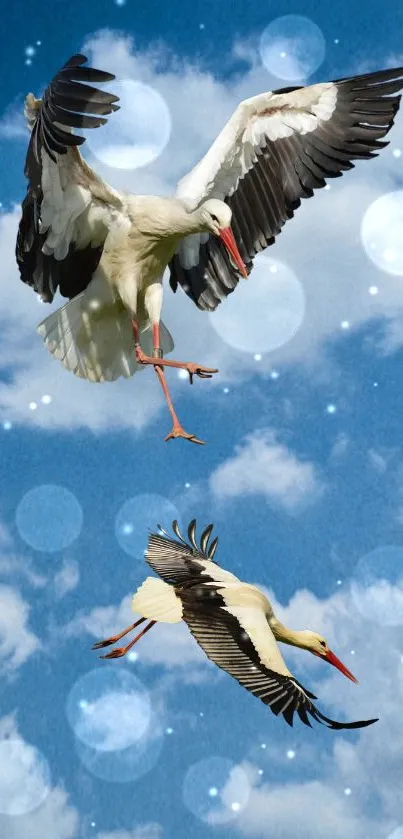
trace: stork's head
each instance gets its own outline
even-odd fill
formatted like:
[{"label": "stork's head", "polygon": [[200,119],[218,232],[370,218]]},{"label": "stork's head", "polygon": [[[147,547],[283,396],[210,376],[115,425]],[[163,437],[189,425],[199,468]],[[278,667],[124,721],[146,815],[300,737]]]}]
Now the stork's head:
[{"label": "stork's head", "polygon": [[353,675],[329,648],[325,639],[319,634],[309,630],[307,630],[300,634],[304,636],[304,647],[315,655],[325,660],[334,666],[348,678],[357,684],[357,680]]},{"label": "stork's head", "polygon": [[226,203],[217,199],[209,199],[204,202],[200,208],[200,218],[203,232],[209,232],[221,239],[237,267],[243,276],[247,277],[247,270],[238,249],[231,227],[232,211]]}]

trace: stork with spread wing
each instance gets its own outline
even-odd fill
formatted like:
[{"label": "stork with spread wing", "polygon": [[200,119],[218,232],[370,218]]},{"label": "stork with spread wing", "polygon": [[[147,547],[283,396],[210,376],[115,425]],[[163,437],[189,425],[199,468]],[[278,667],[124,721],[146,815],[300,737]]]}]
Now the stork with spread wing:
[{"label": "stork with spread wing", "polygon": [[214,560],[218,539],[209,542],[214,525],[209,525],[202,533],[199,545],[196,539],[196,521],[192,520],[188,529],[188,543],[183,539],[177,521],[172,522],[176,540],[160,529],[160,533],[150,534],[145,560],[161,579],[149,576],[133,596],[132,607],[142,617],[116,636],[96,643],[92,649],[101,649],[116,643],[147,619],[148,623],[126,647],[116,649],[102,657],[106,659],[123,657],[157,622],[174,623],[184,621],[197,642],[211,661],[231,675],[244,687],[267,704],[275,715],[281,714],[289,725],[293,725],[293,717],[296,712],[304,724],[310,725],[309,717],[333,729],[347,729],[364,727],[374,723],[376,719],[346,723],[337,722],[323,715],[312,701],[317,698],[301,685],[288,669],[277,644],[278,641],[305,649],[333,665],[353,682],[357,681],[353,675],[329,648],[325,638],[310,630],[294,631],[283,625],[275,616],[270,602],[258,587],[241,581],[233,574],[221,568]]},{"label": "stork with spread wing", "polygon": [[198,444],[203,441],[183,429],[175,412],[165,378],[165,367],[184,368],[192,377],[210,378],[217,370],[194,363],[165,359],[174,346],[170,333],[161,321],[163,272],[170,268],[170,285],[175,292],[179,284],[200,309],[212,311],[252,269],[254,256],[273,242],[302,200],[354,165],[353,160],[375,157],[393,123],[403,86],[403,67],[330,82],[267,92],[241,102],[201,162],[180,182],[174,198],[138,196],[117,191],[104,182],[83,159],[78,148],[85,140],[74,129],[100,127],[117,107],[118,97],[91,85],[112,80],[114,75],[85,66],[86,56],[74,55],[55,76],[40,100],[29,94],[26,99],[25,112],[31,133],[25,168],[29,184],[23,204],[16,251],[21,278],[46,301],[51,303],[57,290],[70,301],[43,321],[37,328],[50,352],[77,375],[98,383],[133,374],[145,365],[153,365],[165,395],[174,426],[166,438],[183,437]]}]

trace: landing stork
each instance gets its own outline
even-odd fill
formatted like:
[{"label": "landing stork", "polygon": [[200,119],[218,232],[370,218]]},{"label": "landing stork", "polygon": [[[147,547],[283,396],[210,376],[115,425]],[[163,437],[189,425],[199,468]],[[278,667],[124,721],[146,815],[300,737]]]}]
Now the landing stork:
[{"label": "landing stork", "polygon": [[71,301],[43,321],[37,329],[49,351],[76,375],[98,383],[128,377],[146,365],[153,365],[162,386],[173,421],[172,431],[164,438],[183,437],[197,444],[203,441],[184,431],[176,415],[164,375],[164,367],[184,368],[191,377],[209,378],[218,370],[190,362],[177,362],[164,358],[174,347],[172,337],[161,321],[163,271],[169,266],[171,288],[176,291],[179,284],[200,309],[211,311],[252,271],[254,255],[271,245],[302,200],[326,184],[326,178],[338,177],[353,166],[352,160],[374,157],[385,144],[383,139],[393,124],[403,86],[403,67],[305,87],[291,87],[264,93],[241,102],[201,162],[179,182],[175,197],[136,196],[115,190],[102,180],[80,155],[79,148],[85,138],[74,133],[74,129],[100,127],[117,107],[118,97],[90,85],[115,79],[112,74],[85,66],[87,58],[75,54],[54,77],[41,100],[28,93],[24,108],[31,134],[25,166],[29,189],[23,203],[16,250],[21,279],[35,290],[44,301],[51,302],[57,290]]},{"label": "landing stork", "polygon": [[132,607],[142,617],[116,636],[96,643],[92,649],[100,649],[115,644],[147,619],[150,621],[126,647],[116,649],[101,657],[107,659],[123,657],[157,622],[174,623],[185,621],[195,639],[209,659],[232,676],[244,687],[267,704],[275,715],[281,714],[291,727],[295,711],[304,724],[310,726],[309,716],[332,730],[360,728],[373,724],[377,719],[347,723],[336,722],[323,715],[311,701],[317,698],[299,683],[287,667],[277,644],[278,641],[305,649],[331,664],[353,682],[358,681],[329,648],[325,639],[311,630],[295,631],[287,628],[276,618],[269,600],[258,587],[241,581],[233,574],[223,569],[214,561],[218,541],[216,537],[209,545],[213,524],[204,529],[198,545],[196,538],[196,521],[192,520],[188,529],[189,543],[182,537],[177,521],[172,522],[175,540],[160,528],[160,532],[150,535],[145,560],[161,579],[148,577],[133,596]]}]

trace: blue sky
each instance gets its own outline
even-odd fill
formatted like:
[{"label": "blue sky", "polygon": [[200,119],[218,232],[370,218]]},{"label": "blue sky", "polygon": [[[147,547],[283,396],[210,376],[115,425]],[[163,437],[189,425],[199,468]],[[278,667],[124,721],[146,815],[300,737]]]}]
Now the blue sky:
[{"label": "blue sky", "polygon": [[[112,186],[140,193],[172,193],[177,180],[199,159],[242,97],[290,83],[263,66],[259,35],[276,17],[303,13],[321,29],[326,47],[322,64],[315,67],[315,48],[307,53],[310,83],[402,63],[403,9],[390,2],[283,3],[278,5],[221,0],[136,4],[57,2],[47,5],[13,3],[3,53],[2,119],[0,126],[2,168],[0,354],[0,657],[3,676],[0,711],[0,833],[9,839],[178,839],[220,836],[271,839],[403,839],[401,706],[403,698],[403,498],[401,350],[403,342],[402,160],[403,122],[399,115],[388,146],[377,160],[362,163],[303,205],[244,285],[211,318],[166,288],[163,317],[176,341],[175,355],[221,369],[213,381],[197,380],[192,388],[173,371],[168,377],[183,426],[209,442],[203,449],[180,441],[163,443],[170,421],[153,372],[104,386],[78,381],[47,354],[34,328],[50,312],[18,280],[13,246],[25,184],[23,169],[27,137],[21,115],[23,97],[31,90],[37,94],[72,53],[84,50],[94,65],[153,88],[164,98],[172,127],[169,141],[150,165],[126,170],[102,163],[102,148],[85,148],[89,161]],[[175,513],[184,525],[195,515],[202,526],[213,520],[220,538],[218,562],[269,592],[279,618],[294,628],[317,629],[361,682],[355,686],[306,653],[285,648],[285,658],[299,680],[318,695],[320,708],[335,719],[381,718],[376,725],[359,733],[337,733],[295,725],[292,731],[238,685],[207,662],[183,626],[156,627],[136,649],[136,656],[107,665],[89,650],[94,642],[131,622],[130,596],[148,571],[141,561],[149,526],[169,525]],[[135,154],[155,142],[155,128],[167,128],[165,111],[151,122],[146,100],[141,127],[127,110]],[[117,159],[121,137],[117,113],[111,141]]]}]

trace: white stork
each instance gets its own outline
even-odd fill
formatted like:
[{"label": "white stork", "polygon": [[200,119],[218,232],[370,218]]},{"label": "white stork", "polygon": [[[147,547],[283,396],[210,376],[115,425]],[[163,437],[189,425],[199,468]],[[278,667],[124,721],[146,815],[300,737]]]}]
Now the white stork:
[{"label": "white stork", "polygon": [[301,685],[288,669],[276,642],[279,641],[308,650],[334,666],[352,681],[357,682],[353,675],[329,648],[325,639],[311,630],[293,631],[281,624],[275,616],[269,600],[258,587],[242,582],[233,574],[221,568],[214,560],[218,539],[209,542],[214,525],[209,525],[203,532],[198,546],[196,539],[196,523],[193,519],[188,528],[189,544],[183,539],[176,521],[172,525],[177,541],[160,528],[160,532],[150,535],[145,557],[148,564],[162,579],[148,577],[135,594],[132,602],[133,610],[142,615],[140,619],[114,637],[96,643],[92,649],[101,649],[117,642],[147,619],[150,623],[125,647],[116,649],[101,657],[107,659],[123,657],[142,636],[158,622],[173,623],[184,621],[208,658],[232,676],[244,687],[267,704],[275,715],[282,714],[288,724],[292,725],[295,711],[305,725],[310,725],[308,715],[331,729],[360,728],[375,723],[376,719],[346,723],[337,722],[323,715],[312,702],[316,697]]},{"label": "white stork", "polygon": [[146,364],[153,365],[162,385],[174,425],[166,439],[180,436],[197,443],[203,442],[183,430],[174,410],[164,375],[164,367],[178,367],[206,379],[217,371],[198,364],[165,360],[165,354],[173,349],[173,340],[161,321],[163,271],[169,265],[172,290],[180,285],[200,309],[212,311],[252,269],[254,255],[272,243],[303,198],[353,166],[352,160],[374,157],[386,143],[382,140],[393,124],[403,86],[403,67],[305,87],[291,87],[258,95],[241,102],[203,159],[179,184],[174,198],[137,196],[116,191],[95,174],[77,149],[85,139],[72,133],[75,128],[98,128],[117,107],[118,97],[90,86],[113,79],[114,75],[83,66],[87,58],[75,54],[54,77],[41,100],[29,94],[24,105],[31,136],[24,170],[29,182],[18,233],[16,252],[21,278],[49,303],[57,290],[71,301],[48,317],[37,329],[51,353],[76,375],[98,382],[131,375]]}]

